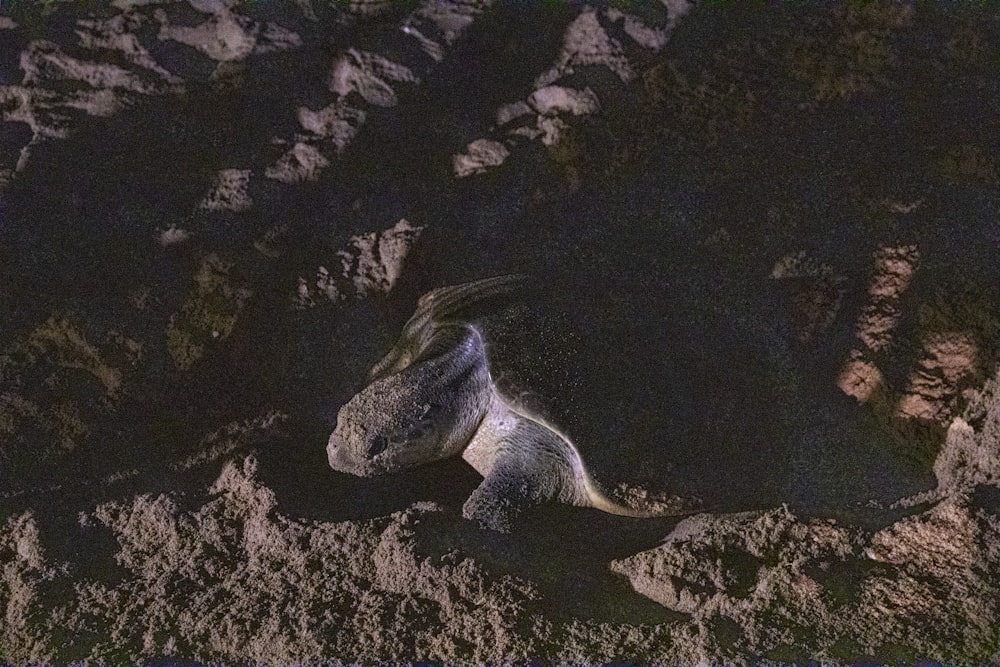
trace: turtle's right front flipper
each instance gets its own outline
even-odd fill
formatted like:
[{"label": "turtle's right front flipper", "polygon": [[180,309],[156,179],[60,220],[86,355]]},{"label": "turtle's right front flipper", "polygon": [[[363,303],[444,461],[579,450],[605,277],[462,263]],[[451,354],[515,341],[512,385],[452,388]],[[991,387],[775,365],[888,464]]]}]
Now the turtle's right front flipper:
[{"label": "turtle's right front flipper", "polygon": [[525,276],[517,274],[507,274],[452,286],[436,288],[420,297],[415,313],[406,323],[396,344],[370,371],[368,379],[372,380],[396,373],[414,362],[433,339],[435,330],[442,325],[464,322],[461,316],[463,310],[486,299],[510,293],[525,280]]}]

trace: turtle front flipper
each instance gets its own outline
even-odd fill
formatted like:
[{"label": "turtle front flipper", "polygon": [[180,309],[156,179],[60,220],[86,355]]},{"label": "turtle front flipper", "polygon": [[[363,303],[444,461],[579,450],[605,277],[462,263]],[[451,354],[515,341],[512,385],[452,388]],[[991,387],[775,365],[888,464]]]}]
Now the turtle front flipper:
[{"label": "turtle front flipper", "polygon": [[524,469],[513,461],[499,461],[463,505],[463,515],[466,519],[474,521],[482,527],[502,533],[509,533],[519,517],[527,507],[538,504],[539,500],[534,492],[530,472]]},{"label": "turtle front flipper", "polygon": [[512,292],[527,279],[521,274],[507,274],[462,284],[437,288],[420,297],[415,312],[404,326],[399,339],[395,345],[369,372],[369,379],[373,380],[396,373],[414,362],[421,354],[434,337],[437,328],[445,324],[464,323],[463,311],[482,301]]},{"label": "turtle front flipper", "polygon": [[509,532],[517,517],[528,508],[552,501],[577,506],[591,506],[583,482],[577,470],[575,451],[557,434],[543,425],[503,407],[490,412],[462,457],[484,475],[483,482],[477,487],[463,506],[463,516],[498,532]]}]

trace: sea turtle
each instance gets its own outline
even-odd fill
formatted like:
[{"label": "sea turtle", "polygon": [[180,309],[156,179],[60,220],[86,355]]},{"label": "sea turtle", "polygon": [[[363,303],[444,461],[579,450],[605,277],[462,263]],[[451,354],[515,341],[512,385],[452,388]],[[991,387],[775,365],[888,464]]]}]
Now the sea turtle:
[{"label": "sea turtle", "polygon": [[464,504],[463,515],[486,527],[507,533],[518,514],[529,506],[549,501],[599,509],[609,513],[633,517],[651,517],[665,514],[636,510],[610,500],[588,473],[577,449],[557,428],[504,397],[493,382],[482,332],[473,324],[458,318],[457,313],[471,302],[507,292],[523,280],[523,276],[500,276],[463,284],[435,289],[420,298],[415,313],[404,326],[398,343],[371,370],[369,384],[341,408],[327,447],[329,465],[335,470],[366,477],[399,471],[459,454],[485,478]]}]

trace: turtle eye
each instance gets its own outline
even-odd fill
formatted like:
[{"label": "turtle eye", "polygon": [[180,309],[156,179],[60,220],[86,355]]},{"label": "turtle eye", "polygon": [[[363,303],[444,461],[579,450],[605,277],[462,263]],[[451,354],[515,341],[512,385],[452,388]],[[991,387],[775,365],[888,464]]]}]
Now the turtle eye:
[{"label": "turtle eye", "polygon": [[377,436],[371,440],[365,453],[365,456],[370,459],[381,453],[386,449],[388,442],[387,438],[384,436]]}]

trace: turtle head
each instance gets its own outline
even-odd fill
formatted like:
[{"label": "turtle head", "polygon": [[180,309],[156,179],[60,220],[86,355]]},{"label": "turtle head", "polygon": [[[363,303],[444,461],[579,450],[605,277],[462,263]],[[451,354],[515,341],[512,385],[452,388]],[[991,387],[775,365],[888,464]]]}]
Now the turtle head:
[{"label": "turtle head", "polygon": [[413,364],[396,373],[375,380],[344,405],[338,413],[336,427],[329,439],[327,451],[330,466],[335,470],[366,477],[403,470],[461,453],[478,427],[488,406],[492,390],[481,341],[475,333],[476,346],[459,345],[445,353]]}]

